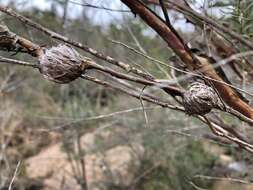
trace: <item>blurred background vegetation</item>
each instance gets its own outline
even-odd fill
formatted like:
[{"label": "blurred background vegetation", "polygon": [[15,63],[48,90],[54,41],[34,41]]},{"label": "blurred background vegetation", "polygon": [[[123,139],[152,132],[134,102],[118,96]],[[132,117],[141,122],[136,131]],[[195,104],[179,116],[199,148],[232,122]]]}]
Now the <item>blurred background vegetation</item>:
[{"label": "blurred background vegetation", "polygon": [[[55,174],[41,177],[34,177],[31,171],[26,168],[26,161],[55,145],[59,144],[67,159],[76,168],[82,168],[83,158],[86,154],[91,154],[82,146],[77,152],[75,148],[82,137],[88,134],[98,134],[92,152],[104,152],[120,145],[130,145],[134,142],[141,144],[144,150],[144,155],[139,158],[141,163],[134,173],[134,179],[127,186],[116,184],[111,189],[161,190],[222,189],[253,189],[251,182],[253,178],[253,160],[251,155],[226,142],[220,143],[203,138],[212,134],[207,127],[187,115],[167,109],[156,107],[148,103],[144,103],[149,124],[146,124],[141,102],[120,93],[83,80],[77,80],[69,84],[61,85],[46,81],[38,72],[30,69],[5,65],[1,65],[0,70],[0,138],[1,142],[0,157],[0,190],[8,189],[12,177],[18,161],[22,161],[13,189],[46,189],[44,182]],[[112,39],[133,47],[139,51],[166,63],[174,55],[168,49],[165,43],[139,19],[128,13],[117,13],[120,17],[106,13],[99,23],[96,16],[101,10],[75,4],[67,0],[49,0],[45,2],[49,8],[45,10],[40,9],[40,0],[35,5],[23,10],[22,6],[31,4],[30,0],[10,1],[1,0],[0,3],[7,4],[22,14],[55,31],[87,45],[104,53],[135,66],[143,68],[160,79],[165,79],[170,76],[170,70],[162,65],[159,66],[126,48],[118,44],[113,43]],[[252,40],[253,24],[253,2],[249,0],[237,0],[217,1],[207,0],[209,14],[232,27],[236,31]],[[41,45],[48,47],[58,44],[58,42],[8,16],[1,14],[0,19],[13,31]],[[194,41],[197,36],[202,36],[201,32],[188,25],[181,16],[173,12],[171,16],[186,41]],[[36,62],[30,57],[20,53],[1,52],[1,55],[31,62]],[[86,179],[80,174],[66,177],[75,179],[78,188],[86,189]],[[122,9],[126,7],[114,7],[112,1],[85,1],[93,4]],[[203,1],[191,1],[193,5],[203,12]],[[225,116],[228,122],[233,124],[244,125],[231,117]],[[72,19],[76,7],[82,11]],[[112,137],[102,137],[105,132],[111,133]],[[43,166],[38,163],[36,170],[40,171]],[[62,185],[50,189],[64,189]],[[239,180],[222,180],[226,177]],[[165,94],[161,95],[166,99],[172,101]],[[103,25],[103,19],[111,20]],[[160,93],[153,89],[149,89],[153,93]],[[100,59],[96,61],[101,64],[105,64]],[[53,159],[49,156],[40,159]],[[103,116],[99,118],[95,116]]]}]

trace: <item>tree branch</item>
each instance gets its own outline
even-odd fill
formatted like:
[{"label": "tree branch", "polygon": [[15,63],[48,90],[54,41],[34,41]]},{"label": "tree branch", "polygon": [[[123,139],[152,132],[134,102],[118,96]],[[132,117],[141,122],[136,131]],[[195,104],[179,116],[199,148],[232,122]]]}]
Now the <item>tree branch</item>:
[{"label": "tree branch", "polygon": [[98,51],[78,42],[74,41],[51,30],[47,28],[40,25],[41,24],[36,23],[29,19],[17,13],[8,7],[0,6],[0,11],[5,13],[34,28],[35,28],[40,31],[47,35],[51,38],[56,39],[71,45],[75,47],[79,48],[92,55],[107,62],[117,66],[123,69],[128,72],[131,72],[149,80],[155,79],[154,78],[154,77],[144,72],[121,61],[119,61]]},{"label": "tree branch", "polygon": [[[203,69],[203,75],[207,76],[218,81],[223,81],[216,73],[209,62],[201,62],[200,60],[196,60],[189,50],[189,48],[183,43],[181,38],[178,38],[178,34],[173,32],[172,26],[168,27],[165,22],[164,22],[155,14],[141,2],[138,0],[120,0],[125,4],[131,9],[133,13],[137,14],[152,28],[166,41],[168,45],[181,59],[188,67],[189,69],[194,70]],[[214,81],[213,83],[215,87],[218,91],[225,102],[234,109],[240,112],[249,118],[253,119],[253,110],[248,104],[241,100],[235,92],[228,86],[219,82]]]}]

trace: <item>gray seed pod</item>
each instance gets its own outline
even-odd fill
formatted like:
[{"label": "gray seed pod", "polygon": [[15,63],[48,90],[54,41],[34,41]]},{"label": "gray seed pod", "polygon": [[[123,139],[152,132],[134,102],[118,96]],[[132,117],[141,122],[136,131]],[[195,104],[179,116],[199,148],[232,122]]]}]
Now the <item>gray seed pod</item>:
[{"label": "gray seed pod", "polygon": [[202,83],[198,82],[195,82],[190,85],[188,90],[184,93],[183,98],[183,105],[187,114],[192,115],[202,115],[206,114],[210,112],[212,108],[220,108],[222,104],[219,97],[213,88]]},{"label": "gray seed pod", "polygon": [[61,44],[56,47],[53,47],[45,51],[45,53],[39,57],[39,62],[40,64],[39,69],[40,71],[46,79],[53,81],[57,83],[68,83],[78,78],[89,65],[88,64],[84,59],[77,51],[70,47],[62,44]]}]

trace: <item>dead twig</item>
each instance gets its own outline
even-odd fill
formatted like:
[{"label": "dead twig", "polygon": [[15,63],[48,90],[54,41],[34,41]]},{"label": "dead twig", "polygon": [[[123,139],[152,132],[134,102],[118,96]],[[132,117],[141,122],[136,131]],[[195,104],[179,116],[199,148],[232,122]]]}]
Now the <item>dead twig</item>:
[{"label": "dead twig", "polygon": [[17,13],[13,10],[9,8],[2,6],[0,6],[0,11],[5,13],[13,17],[30,26],[42,32],[47,35],[51,38],[56,39],[81,49],[85,51],[98,58],[117,66],[123,69],[128,72],[131,72],[149,80],[154,78],[153,77],[146,73],[121,61],[116,60],[112,57],[105,55],[102,53],[85,45],[70,39],[46,28],[39,24],[34,22],[31,20]]},{"label": "dead twig", "polygon": [[12,190],[12,186],[17,175],[19,167],[20,167],[21,161],[18,161],[17,166],[16,166],[14,174],[11,180],[10,184],[8,188],[8,190]]}]

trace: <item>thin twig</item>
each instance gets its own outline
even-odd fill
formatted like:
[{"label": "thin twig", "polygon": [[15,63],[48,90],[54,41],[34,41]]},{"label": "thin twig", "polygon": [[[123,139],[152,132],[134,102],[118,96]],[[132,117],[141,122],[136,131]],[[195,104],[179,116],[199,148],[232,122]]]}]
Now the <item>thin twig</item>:
[{"label": "thin twig", "polygon": [[121,68],[128,72],[132,72],[133,73],[141,76],[144,78],[149,79],[153,79],[153,77],[146,73],[121,61],[119,61],[111,57],[106,55],[79,42],[74,41],[45,27],[17,13],[13,10],[9,8],[2,6],[0,6],[0,11],[5,13],[13,17],[30,26],[42,32],[50,37],[61,41],[74,46],[83,50],[98,58],[108,62]]},{"label": "thin twig", "polygon": [[190,181],[189,181],[189,184],[197,190],[207,190],[209,189],[198,187],[194,182]]},{"label": "thin twig", "polygon": [[198,178],[210,180],[214,180],[225,181],[234,182],[244,184],[252,184],[252,182],[240,179],[233,178],[227,177],[217,177],[211,176],[199,175],[195,175],[194,178]]},{"label": "thin twig", "polygon": [[[101,115],[88,117],[86,118],[80,117],[76,118],[68,117],[59,117],[45,116],[33,115],[33,117],[41,119],[52,120],[57,120],[64,121],[68,120],[74,122],[79,122],[92,121],[100,119],[104,119],[112,117],[129,113],[135,112],[142,111],[143,108],[141,107],[134,107],[136,108],[132,108],[123,110]],[[150,110],[162,108],[159,106],[153,106],[151,107],[143,107],[147,110]],[[73,124],[72,122],[71,124]]]},{"label": "thin twig", "polygon": [[[160,66],[162,65],[168,67],[169,67],[171,66],[167,64],[152,57],[146,54],[148,53],[145,52],[136,50],[135,48],[131,47],[128,45],[119,41],[114,40],[110,39],[109,40],[109,41],[115,44],[121,45],[122,46],[128,49],[136,54],[143,56],[144,58],[154,63],[158,69],[162,71],[165,75],[166,76],[169,78],[169,75],[167,71],[162,67]],[[172,65],[171,67],[173,67]],[[178,69],[177,67],[176,69]]]},{"label": "thin twig", "polygon": [[88,3],[82,3],[74,1],[73,2],[72,0],[68,2],[76,5],[79,5],[84,7],[88,7],[91,8],[103,10],[115,12],[127,13],[131,13],[131,11],[127,10],[115,9],[109,8],[102,6],[93,5]]},{"label": "thin twig", "polygon": [[139,97],[141,105],[143,109],[144,119],[145,117],[145,123],[148,128],[149,120],[148,122],[148,117],[145,109],[144,106],[142,99],[142,95],[146,87],[145,85],[141,91],[140,96],[141,97]]},{"label": "thin twig", "polygon": [[[252,97],[253,97],[253,95],[252,93],[247,91],[232,84],[229,84],[223,81],[218,80],[205,76],[196,73],[207,71],[207,69],[206,67],[196,70],[196,72],[186,71],[165,63],[154,58],[148,55],[146,55],[131,47],[121,42],[115,41],[116,40],[111,40],[111,42],[118,44],[127,48],[135,53],[140,55],[147,59],[160,64],[164,66],[169,67],[179,72],[186,74],[186,75],[179,77],[177,77],[177,82],[185,81],[191,78],[192,76],[203,77],[209,80],[223,84],[240,91]],[[235,54],[227,58],[220,60],[213,64],[212,63],[213,68],[217,68],[218,67],[223,66],[231,61],[239,58],[253,55],[253,51],[246,51],[248,52],[244,52],[236,54]],[[166,83],[171,84],[173,84],[176,83],[170,80],[162,80]],[[159,81],[157,78],[156,81]]]},{"label": "thin twig", "polygon": [[[253,153],[253,145],[252,145],[237,137],[235,137],[231,134],[225,129],[218,125],[208,120],[206,117],[196,116],[199,119],[210,127],[214,133],[215,134],[219,136],[224,137],[234,142],[244,149],[250,152],[251,153]],[[93,77],[88,76],[86,75],[81,76],[85,79],[90,80],[99,84],[112,88],[117,89],[117,90],[127,94],[136,98],[139,98],[139,95],[135,94],[134,92],[130,92],[123,89],[119,87],[115,86],[113,86],[109,83],[104,81],[100,81],[100,80]],[[144,96],[143,99],[152,103],[157,103],[162,106],[164,107],[168,107],[168,105],[171,109],[175,109],[179,111],[185,111],[183,110],[182,110],[178,107],[164,104],[165,103],[158,101],[160,100],[154,100]]]},{"label": "thin twig", "polygon": [[[105,81],[102,81],[94,77],[86,75],[84,75],[84,74],[80,77],[87,80],[92,81],[96,83],[104,86],[107,87],[118,90],[119,91],[129,95],[138,99],[139,99],[140,94],[133,91],[128,91],[123,88],[122,88],[118,86],[114,86],[111,84]],[[175,106],[163,101],[149,97],[143,95],[142,98],[144,100],[161,106],[167,108],[184,112],[184,108],[177,106]]]},{"label": "thin twig", "polygon": [[20,167],[21,161],[18,161],[17,166],[16,166],[14,174],[11,180],[10,184],[8,188],[8,190],[12,190],[12,186],[17,175],[19,167]]},{"label": "thin twig", "polygon": [[179,96],[182,96],[183,92],[183,90],[176,87],[171,86],[167,85],[162,84],[164,83],[158,82],[157,83],[154,79],[153,81],[144,79],[137,77],[122,73],[116,71],[112,69],[111,68],[96,64],[95,62],[90,62],[90,66],[92,66],[92,69],[96,69],[110,74],[110,75],[114,76],[118,78],[124,79],[138,83],[145,85],[152,86],[156,86],[160,88],[168,91],[168,92],[170,91],[175,94]]},{"label": "thin twig", "polygon": [[39,65],[37,64],[35,64],[23,61],[12,59],[7,58],[0,56],[0,62],[5,63],[15,64],[18,65],[31,67],[35,68],[39,68]]},{"label": "thin twig", "polygon": [[[167,0],[167,4],[171,6],[175,9],[184,14],[191,16],[193,16],[209,25],[211,27],[220,31],[221,31],[242,43],[245,46],[252,50],[253,50],[253,43],[239,34],[227,27],[225,27],[218,23],[217,20],[213,20],[212,18],[208,17],[205,15],[201,15],[201,14],[194,11],[192,9],[182,5],[176,1]],[[158,5],[158,1],[151,0],[147,0],[147,2],[153,3]]]},{"label": "thin twig", "polygon": [[[12,59],[4,58],[5,57],[0,57],[0,63],[2,59],[3,62],[14,64],[25,66],[27,66],[38,69],[38,65],[37,64],[33,64],[28,62],[20,61]],[[227,107],[226,112],[227,112],[237,117],[241,120],[246,122],[252,125],[253,125],[253,120],[245,116],[239,112],[230,108]],[[154,96],[150,96],[145,94],[146,97],[151,99],[153,100],[155,100],[155,98]],[[156,83],[150,82],[148,82],[149,86],[151,84],[155,84],[153,85],[157,86]],[[165,108],[167,104],[157,104],[164,107],[165,105]],[[145,85],[147,83],[141,83]],[[131,78],[132,82],[133,81],[132,78]],[[143,80],[146,82],[148,81]],[[153,101],[153,102],[154,103],[156,101]],[[94,80],[96,79],[94,78],[93,78]],[[121,75],[124,76],[126,75]],[[135,79],[134,77],[133,79]],[[163,85],[162,86],[163,88]],[[138,96],[139,98],[139,95]]]},{"label": "thin twig", "polygon": [[143,54],[147,54],[146,50],[142,47],[139,41],[132,30],[130,26],[127,24],[126,26],[129,33],[133,39],[135,43],[139,49]]},{"label": "thin twig", "polygon": [[[31,26],[43,32],[48,35],[52,38],[57,39],[66,43],[70,44],[83,50],[101,59],[120,67],[125,70],[129,72],[132,72],[145,78],[148,80],[154,80],[153,76],[150,75],[142,71],[123,62],[115,60],[115,59],[109,56],[107,56],[93,49],[78,42],[76,42],[68,38],[50,30],[37,23],[36,23],[29,19],[17,13],[11,9],[3,6],[0,6],[0,11],[1,11],[7,14],[16,18],[22,22]],[[213,79],[205,76],[206,78],[226,85],[230,87],[234,88],[250,95],[253,96],[252,94],[248,93],[241,89],[233,85],[227,84],[226,82]],[[188,73],[192,75],[198,76],[198,74],[190,73],[185,71],[181,71],[181,72]],[[180,69],[173,67],[174,69],[179,70],[181,70]],[[173,66],[168,66],[171,67]]]},{"label": "thin twig", "polygon": [[159,2],[163,12],[167,25],[170,26],[171,25],[170,20],[168,15],[167,10],[163,1],[164,0],[159,0]]},{"label": "thin twig", "polygon": [[209,126],[213,133],[217,135],[217,136],[224,137],[230,140],[231,141],[232,141],[238,145],[242,148],[246,150],[251,153],[253,153],[253,145],[252,145],[237,137],[236,137],[228,131],[220,126],[210,121],[209,121],[207,117],[203,117],[206,122],[207,125]]}]

